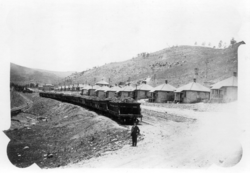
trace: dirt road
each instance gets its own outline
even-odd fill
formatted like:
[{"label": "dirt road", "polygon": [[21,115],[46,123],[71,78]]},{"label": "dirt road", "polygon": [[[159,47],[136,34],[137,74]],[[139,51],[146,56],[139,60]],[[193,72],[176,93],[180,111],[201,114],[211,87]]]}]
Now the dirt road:
[{"label": "dirt road", "polygon": [[[202,168],[211,166],[213,163],[222,166],[231,166],[236,164],[241,159],[242,153],[242,148],[237,138],[238,130],[233,123],[233,117],[226,113],[226,119],[225,116],[225,112],[200,112],[189,110],[169,109],[146,106],[142,106],[142,112],[144,116],[143,121],[139,127],[143,135],[144,133],[144,140],[138,143],[138,147],[131,147],[131,145],[125,145],[122,149],[107,153],[100,157],[87,160],[74,164],[69,165],[66,167],[80,167],[113,168],[179,168]],[[172,112],[167,114],[163,112],[167,111]],[[231,110],[231,115],[235,116]],[[219,119],[224,117],[224,121]]]}]

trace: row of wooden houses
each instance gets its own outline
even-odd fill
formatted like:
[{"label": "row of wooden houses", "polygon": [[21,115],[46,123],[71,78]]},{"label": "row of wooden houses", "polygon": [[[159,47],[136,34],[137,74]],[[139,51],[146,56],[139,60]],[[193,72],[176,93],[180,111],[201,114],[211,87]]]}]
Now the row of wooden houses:
[{"label": "row of wooden houses", "polygon": [[[85,87],[88,85],[80,84],[72,84],[70,85],[65,85],[59,86],[54,88],[54,90],[59,91],[80,91]],[[108,84],[107,82],[103,80],[98,82],[97,81],[96,85],[101,87],[104,86],[109,86],[109,82]]]},{"label": "row of wooden houses", "polygon": [[225,102],[232,101],[237,99],[237,75],[235,72],[232,77],[226,79],[214,84],[210,88],[206,87],[199,83],[195,79],[191,82],[183,86],[176,88],[167,82],[169,81],[165,79],[165,83],[158,86],[154,88],[145,82],[138,86],[129,84],[123,87],[117,86],[110,87],[109,83],[103,80],[98,82],[93,86],[88,85],[78,84],[62,86],[55,88],[56,91],[76,91],[81,92],[82,95],[96,96],[100,98],[122,97],[129,97],[133,98],[137,100],[144,99],[149,99],[150,102],[162,103],[167,102],[192,103],[199,102],[206,100],[206,101],[210,100],[216,102]]}]

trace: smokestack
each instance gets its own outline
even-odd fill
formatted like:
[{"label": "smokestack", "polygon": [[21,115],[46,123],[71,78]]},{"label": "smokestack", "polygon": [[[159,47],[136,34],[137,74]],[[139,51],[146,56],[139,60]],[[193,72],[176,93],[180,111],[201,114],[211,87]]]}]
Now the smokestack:
[{"label": "smokestack", "polygon": [[237,72],[233,72],[233,76],[236,77],[237,77]]},{"label": "smokestack", "polygon": [[195,79],[194,77],[193,82],[196,82],[196,78]]},{"label": "smokestack", "polygon": [[168,82],[168,80],[165,80],[165,84],[169,83]]}]

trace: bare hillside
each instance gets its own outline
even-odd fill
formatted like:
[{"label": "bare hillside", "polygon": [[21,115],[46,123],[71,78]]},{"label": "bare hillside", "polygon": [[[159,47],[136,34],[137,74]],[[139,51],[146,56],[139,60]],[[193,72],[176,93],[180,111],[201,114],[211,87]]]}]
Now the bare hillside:
[{"label": "bare hillside", "polygon": [[10,81],[14,83],[23,85],[31,82],[42,83],[55,83],[65,77],[71,74],[73,72],[59,72],[51,71],[36,69],[29,68],[14,64],[15,63],[11,63],[10,74]]},{"label": "bare hillside", "polygon": [[154,72],[156,81],[150,84],[155,85],[163,82],[167,78],[171,84],[177,87],[187,83],[194,77],[194,68],[198,68],[198,80],[200,83],[209,82],[216,82],[232,75],[233,71],[237,71],[237,55],[238,47],[245,42],[239,42],[233,46],[225,49],[216,49],[208,47],[190,46],[181,46],[168,48],[155,52],[147,54],[142,54],[132,59],[122,62],[110,63],[100,67],[96,67],[89,70],[81,72],[65,78],[69,83],[86,83],[94,84],[94,77],[97,81],[103,79],[108,80],[110,77],[112,85],[119,82],[126,82],[130,76],[131,81],[135,81],[143,79],[147,77],[153,77]]}]

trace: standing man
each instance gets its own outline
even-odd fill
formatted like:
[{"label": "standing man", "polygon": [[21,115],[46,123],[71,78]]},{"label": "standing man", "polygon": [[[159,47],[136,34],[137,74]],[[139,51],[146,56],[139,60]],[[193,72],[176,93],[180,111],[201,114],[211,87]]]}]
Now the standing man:
[{"label": "standing man", "polygon": [[136,122],[135,122],[131,130],[132,142],[132,146],[137,146],[137,137],[140,133],[140,130],[137,125]]}]

